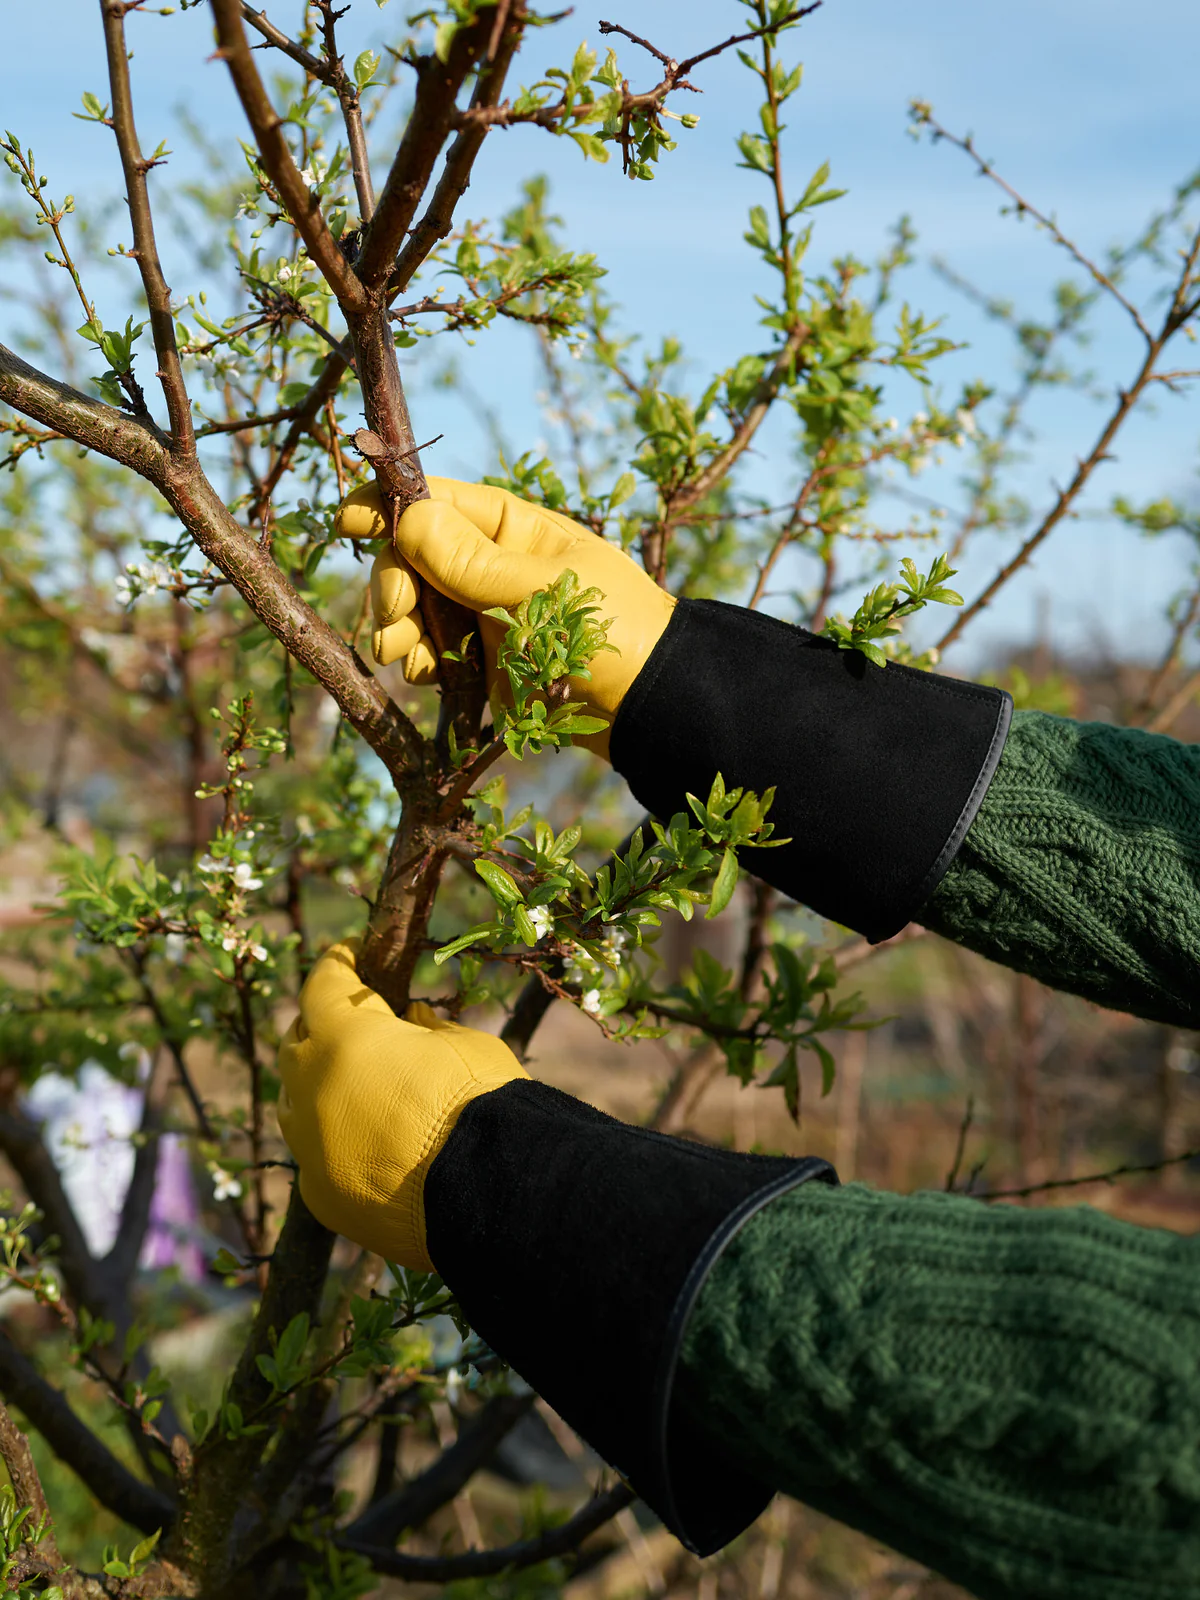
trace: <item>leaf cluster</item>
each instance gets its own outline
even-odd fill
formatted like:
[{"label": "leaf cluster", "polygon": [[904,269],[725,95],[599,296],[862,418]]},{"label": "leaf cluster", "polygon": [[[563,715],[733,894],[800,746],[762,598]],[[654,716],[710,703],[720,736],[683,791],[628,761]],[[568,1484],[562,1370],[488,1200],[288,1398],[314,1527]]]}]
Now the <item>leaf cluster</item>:
[{"label": "leaf cluster", "polygon": [[880,642],[900,633],[900,621],[932,603],[954,606],[963,605],[962,597],[944,585],[954,572],[944,555],[938,555],[925,575],[921,575],[910,557],[902,560],[900,581],[877,585],[864,598],[849,621],[834,616],[824,624],[823,633],[843,650],[856,650],[882,668],[889,658]]}]

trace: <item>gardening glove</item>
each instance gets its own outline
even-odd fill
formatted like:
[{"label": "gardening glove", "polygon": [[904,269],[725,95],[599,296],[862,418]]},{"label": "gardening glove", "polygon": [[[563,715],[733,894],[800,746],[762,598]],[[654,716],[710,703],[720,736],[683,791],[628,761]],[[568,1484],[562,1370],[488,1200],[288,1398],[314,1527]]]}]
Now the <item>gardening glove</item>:
[{"label": "gardening glove", "polygon": [[422,1001],[409,1005],[404,1021],[357,975],[357,939],[332,946],[315,965],[300,994],[300,1013],[283,1040],[279,1054],[280,1089],[278,1115],[281,1131],[300,1168],[299,1189],[311,1212],[327,1227],[402,1266],[433,1271],[426,1243],[424,1183],[430,1169],[468,1103],[514,1079],[529,1077],[510,1050],[496,1036],[442,1020]]},{"label": "gardening glove", "polygon": [[[386,663],[403,657],[405,675],[409,682],[429,682],[436,669],[436,655],[418,613],[419,579],[425,579],[450,598],[479,613],[495,607],[512,608],[530,594],[553,583],[565,569],[574,570],[582,587],[601,591],[600,616],[612,618],[607,640],[616,649],[598,653],[590,664],[591,678],[571,680],[571,697],[611,723],[623,699],[669,623],[676,602],[627,554],[568,517],[532,504],[504,490],[435,477],[428,480],[431,499],[412,504],[398,520],[395,545],[377,559],[372,577],[372,600],[376,625],[373,642],[376,661]],[[372,484],[353,491],[339,508],[337,526],[343,536],[359,539],[388,539],[391,531],[376,488]],[[490,696],[497,690],[496,653],[507,629],[499,620],[480,616]],[[576,740],[607,758],[608,731]]]}]

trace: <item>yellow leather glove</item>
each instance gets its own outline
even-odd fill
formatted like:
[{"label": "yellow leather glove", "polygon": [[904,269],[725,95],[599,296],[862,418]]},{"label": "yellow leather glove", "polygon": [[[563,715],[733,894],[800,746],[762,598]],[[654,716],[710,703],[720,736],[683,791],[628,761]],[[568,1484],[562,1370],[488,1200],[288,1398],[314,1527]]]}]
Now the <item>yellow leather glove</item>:
[{"label": "yellow leather glove", "polygon": [[[571,681],[571,699],[585,702],[590,712],[612,721],[626,693],[668,625],[675,602],[633,559],[577,522],[496,488],[433,477],[428,480],[431,499],[413,504],[398,521],[395,547],[378,556],[372,575],[375,659],[383,665],[403,657],[405,678],[412,683],[431,682],[436,673],[436,655],[419,615],[419,579],[426,579],[444,594],[479,613],[494,607],[511,608],[533,592],[548,586],[567,568],[576,572],[582,586],[601,591],[600,615],[613,618],[607,637],[615,652],[601,651],[590,664],[591,679]],[[354,490],[339,507],[336,526],[343,537],[386,540],[391,533],[375,486]],[[495,656],[505,632],[504,623],[480,616],[490,693],[496,688]],[[607,757],[608,731],[576,741]]]},{"label": "yellow leather glove", "polygon": [[281,1087],[277,1110],[282,1134],[299,1165],[301,1193],[310,1210],[326,1226],[403,1266],[433,1271],[426,1244],[424,1180],[468,1102],[527,1074],[499,1037],[442,1020],[425,1003],[412,1003],[402,1021],[357,974],[357,940],[335,945],[316,963],[300,994],[300,1011],[278,1052]]}]

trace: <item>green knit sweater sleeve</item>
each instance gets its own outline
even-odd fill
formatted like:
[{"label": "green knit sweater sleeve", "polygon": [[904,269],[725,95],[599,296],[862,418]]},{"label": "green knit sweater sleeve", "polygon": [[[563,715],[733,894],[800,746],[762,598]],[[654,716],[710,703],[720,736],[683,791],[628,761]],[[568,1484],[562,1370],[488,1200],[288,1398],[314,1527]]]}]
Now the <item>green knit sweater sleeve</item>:
[{"label": "green knit sweater sleeve", "polygon": [[932,1193],[907,1197],[811,1184],[789,1193],[753,1217],[718,1260],[688,1321],[676,1393],[679,1404],[751,1475],[933,1567],[985,1600],[1200,1600],[1200,1240],[1126,1225],[1087,1208],[1026,1211]]},{"label": "green knit sweater sleeve", "polygon": [[1200,1028],[1200,746],[1137,730],[1077,722],[1033,711],[1016,713],[1001,762],[955,862],[916,918],[925,926],[997,961],[1112,1008],[1183,1027]]}]

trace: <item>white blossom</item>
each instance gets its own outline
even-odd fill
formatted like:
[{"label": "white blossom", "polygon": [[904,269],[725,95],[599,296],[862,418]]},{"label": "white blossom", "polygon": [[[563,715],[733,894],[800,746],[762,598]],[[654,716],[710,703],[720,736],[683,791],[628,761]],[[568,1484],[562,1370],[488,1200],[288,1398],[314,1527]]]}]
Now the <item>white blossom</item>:
[{"label": "white blossom", "polygon": [[976,435],[978,429],[976,420],[973,411],[965,406],[957,410],[955,416],[956,421],[962,432],[970,436]]},{"label": "white blossom", "polygon": [[165,954],[167,959],[178,965],[182,963],[186,955],[187,947],[187,942],[183,934],[176,932],[169,932],[165,938]]},{"label": "white blossom", "polygon": [[229,861],[225,858],[215,858],[206,852],[197,865],[200,872],[208,874],[223,873],[229,871]]},{"label": "white blossom", "polygon": [[587,991],[582,998],[582,1006],[584,1010],[593,1015],[599,1015],[601,1008],[601,993],[599,989],[594,988]]},{"label": "white blossom", "polygon": [[243,1191],[241,1182],[225,1169],[215,1165],[211,1170],[214,1197],[217,1201],[240,1198]]},{"label": "white blossom", "polygon": [[553,930],[554,924],[554,919],[548,907],[541,906],[530,908],[528,915],[538,939],[543,937]]},{"label": "white blossom", "polygon": [[237,936],[233,934],[226,934],[222,941],[222,949],[227,952],[236,950],[239,942]]},{"label": "white blossom", "polygon": [[264,961],[268,958],[268,951],[262,944],[253,944],[249,946],[249,954],[252,959],[259,962]]},{"label": "white blossom", "polygon": [[262,886],[262,879],[253,876],[253,869],[249,863],[239,862],[233,870],[233,882],[235,887],[244,891],[256,890]]}]

